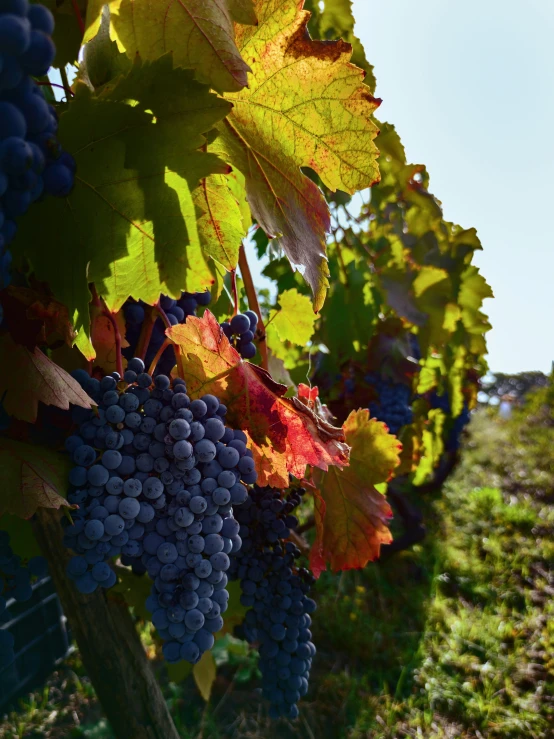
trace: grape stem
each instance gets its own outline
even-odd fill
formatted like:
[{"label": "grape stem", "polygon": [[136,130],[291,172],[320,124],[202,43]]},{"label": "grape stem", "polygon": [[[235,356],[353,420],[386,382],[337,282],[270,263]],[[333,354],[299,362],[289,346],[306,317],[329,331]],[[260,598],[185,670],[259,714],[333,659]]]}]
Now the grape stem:
[{"label": "grape stem", "polygon": [[172,344],[171,340],[168,338],[166,338],[156,354],[153,359],[148,370],[148,373],[151,377],[162,355],[166,348]]},{"label": "grape stem", "polygon": [[306,531],[312,529],[315,525],[315,517],[312,515],[302,524],[296,527],[295,531],[299,535]]},{"label": "grape stem", "polygon": [[68,102],[71,96],[75,95],[74,94],[71,89],[67,75],[65,67],[61,66],[60,69],[60,74],[64,91],[66,92],[66,102]]},{"label": "grape stem", "polygon": [[85,30],[85,25],[78,5],[77,0],[71,0],[72,8],[80,30],[82,36],[84,36]]},{"label": "grape stem", "polygon": [[297,531],[291,530],[289,538],[305,555],[310,549],[310,544],[305,540],[303,536],[297,533]]},{"label": "grape stem", "polygon": [[70,89],[56,83],[53,83],[49,81],[41,81],[35,80],[35,82],[38,86],[42,86],[53,87],[58,88],[69,94],[73,96],[74,94]]},{"label": "grape stem", "polygon": [[268,352],[266,340],[266,334],[261,312],[255,287],[248,263],[243,243],[241,243],[239,251],[239,267],[244,284],[249,306],[258,315],[258,321],[256,333],[261,359],[261,366],[268,372]]},{"label": "grape stem", "polygon": [[145,308],[145,318],[141,327],[141,331],[135,352],[135,356],[144,360],[151,338],[154,324],[157,318],[155,311],[151,309],[147,311]]},{"label": "grape stem", "polygon": [[236,269],[232,269],[230,272],[231,278],[231,285],[233,300],[233,317],[239,313],[239,306],[237,286],[236,279]]}]

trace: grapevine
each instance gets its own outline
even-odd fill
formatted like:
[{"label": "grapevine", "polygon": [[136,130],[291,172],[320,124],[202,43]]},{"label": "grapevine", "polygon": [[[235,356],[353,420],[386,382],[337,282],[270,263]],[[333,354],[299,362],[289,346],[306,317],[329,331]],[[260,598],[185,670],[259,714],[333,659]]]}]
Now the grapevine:
[{"label": "grapevine", "polygon": [[[29,541],[40,543],[106,713],[119,738],[133,721],[137,738],[171,736],[172,721],[160,691],[144,668],[116,699],[104,687],[95,652],[118,653],[114,592],[123,610],[118,622],[134,629],[127,608],[153,625],[154,648],[169,671],[188,662],[197,680],[216,667],[210,652],[241,607],[247,610],[236,633],[257,652],[262,688],[272,720],[298,718],[316,652],[310,629],[320,573],[370,566],[391,539],[389,502],[404,488],[425,486],[447,476],[456,461],[484,371],[488,322],[481,305],[491,290],[471,260],[480,246],[475,231],[446,222],[424,167],[408,163],[395,127],[378,121],[373,71],[357,41],[351,64],[352,13],[335,13],[328,3],[258,0],[204,4],[202,15],[175,12],[140,1],[108,14],[99,4],[51,4],[52,10],[23,0],[0,0],[0,467],[5,480],[0,507],[0,611],[9,596],[25,602],[34,578],[44,574],[43,561],[28,556]],[[14,643],[0,626],[0,660],[14,660]],[[146,660],[133,630],[128,664],[144,665]],[[254,279],[262,268],[272,287],[261,290]],[[60,70],[65,100],[53,80],[53,64]],[[365,195],[357,213],[350,199],[356,192]],[[97,634],[88,606],[104,626]],[[134,695],[150,696],[138,708]]]}]

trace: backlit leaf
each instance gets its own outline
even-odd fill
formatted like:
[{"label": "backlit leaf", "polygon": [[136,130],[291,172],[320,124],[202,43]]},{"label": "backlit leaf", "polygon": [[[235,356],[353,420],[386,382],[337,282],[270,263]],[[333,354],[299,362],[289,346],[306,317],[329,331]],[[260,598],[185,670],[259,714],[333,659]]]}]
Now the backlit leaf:
[{"label": "backlit leaf", "polygon": [[[191,192],[201,179],[211,173],[229,170],[215,155],[198,150],[205,144],[204,133],[229,110],[229,104],[192,79],[189,71],[173,70],[170,55],[150,64],[137,62],[128,76],[112,87],[104,87],[100,96],[93,96],[85,84],[77,83],[76,95],[68,111],[61,117],[59,135],[64,148],[74,155],[77,163],[76,183],[72,193],[65,199],[51,198],[36,204],[29,218],[23,219],[13,246],[14,256],[27,256],[38,278],[48,282],[56,297],[68,306],[70,318],[75,328],[89,333],[88,305],[90,297],[87,283],[93,282],[110,309],[117,312],[129,295],[153,304],[162,293],[178,297],[182,290],[202,290],[213,282],[208,255],[203,253],[197,231],[196,214]],[[57,258],[53,259],[43,243],[45,233],[56,233]]]},{"label": "backlit leaf", "polygon": [[71,404],[87,408],[92,406],[93,402],[76,381],[63,369],[53,362],[36,347],[32,351],[25,347],[14,342],[8,333],[0,338],[0,393],[5,411],[15,418],[32,423],[36,421],[39,402],[68,410]]},{"label": "backlit leaf", "polygon": [[177,3],[166,0],[142,0],[138,3],[131,0],[90,0],[87,9],[85,43],[94,37],[98,30],[102,9],[107,4],[110,10],[111,31],[110,35],[132,60],[138,55],[145,60],[154,60],[168,52],[172,52],[176,66],[194,69],[198,80],[209,85],[220,92],[239,90],[247,85],[249,68],[239,53],[235,43],[233,20],[243,23],[255,23],[255,15],[251,0],[181,0]]},{"label": "backlit leaf", "polygon": [[28,519],[35,513],[38,507],[53,508],[58,509],[62,506],[70,506],[65,499],[68,486],[68,476],[71,464],[68,456],[53,452],[41,446],[32,445],[4,437],[0,437],[0,516],[7,513]]},{"label": "backlit leaf", "polygon": [[351,446],[350,466],[340,470],[334,467],[325,473],[317,472],[314,477],[318,489],[315,495],[316,538],[310,554],[311,567],[317,578],[329,563],[333,571],[365,567],[368,561],[378,558],[381,544],[392,541],[387,524],[392,512],[383,495],[376,489],[376,485],[387,481],[398,464],[401,446],[395,437],[388,433],[385,425],[370,417],[367,409],[352,412],[344,424],[346,441]]},{"label": "backlit leaf", "polygon": [[215,661],[211,651],[206,651],[202,656],[199,662],[195,664],[192,670],[195,682],[204,701],[209,701],[213,684],[215,680],[217,671]]},{"label": "backlit leaf", "polygon": [[249,436],[259,478],[258,483],[288,487],[289,472],[300,479],[304,476],[307,465],[326,469],[331,465],[345,465],[348,460],[348,451],[342,430],[334,427],[320,418],[297,398],[284,398],[288,387],[276,383],[267,372],[257,366],[241,360],[239,354],[230,344],[213,315],[207,310],[201,319],[190,317],[185,324],[172,327],[165,332],[180,348],[182,356],[181,371],[187,383],[189,393],[195,398],[210,392],[215,395],[228,407],[226,419],[230,426],[241,429]]},{"label": "backlit leaf", "polygon": [[273,324],[281,340],[304,346],[311,340],[314,330],[314,324],[317,318],[312,309],[311,303],[308,297],[299,293],[295,288],[284,292],[278,296],[279,309],[270,314],[270,320]]},{"label": "backlit leaf", "polygon": [[377,150],[373,141],[378,130],[369,118],[378,104],[362,81],[363,72],[349,63],[352,48],[342,41],[326,42],[311,41],[306,30],[309,14],[301,10],[299,0],[258,0],[255,4],[258,20],[258,27],[241,27],[237,29],[237,45],[252,70],[248,88],[226,96],[235,106],[220,127],[222,134],[221,146],[225,147],[228,161],[242,171],[246,179],[248,199],[253,215],[269,236],[278,237],[293,267],[299,268],[314,293],[314,306],[317,311],[323,304],[328,283],[328,269],[325,256],[325,234],[329,227],[329,212],[322,193],[312,181],[299,170],[303,166],[315,170],[329,188],[351,193],[371,185],[379,178],[376,162]]}]

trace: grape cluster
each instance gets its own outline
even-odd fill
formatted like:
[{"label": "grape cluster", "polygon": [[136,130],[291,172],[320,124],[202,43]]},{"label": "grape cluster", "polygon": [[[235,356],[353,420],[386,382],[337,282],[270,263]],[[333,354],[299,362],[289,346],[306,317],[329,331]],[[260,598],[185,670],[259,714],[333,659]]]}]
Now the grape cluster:
[{"label": "grape cluster", "polygon": [[295,718],[298,714],[297,701],[307,693],[310,667],[316,651],[311,639],[311,614],[315,609],[317,604],[307,595],[315,579],[308,570],[297,566],[296,560],[301,554],[292,541],[286,541],[297,524],[297,519],[291,512],[299,505],[304,489],[293,490],[283,499],[280,491],[254,486],[245,503],[235,514],[240,525],[239,534],[242,540],[242,548],[231,557],[230,578],[240,580],[242,605],[249,607],[239,633],[251,643],[259,643],[259,662],[263,683],[263,693],[270,703],[270,716],[274,718],[281,716]]},{"label": "grape cluster", "polygon": [[369,409],[372,416],[385,423],[392,434],[398,434],[402,427],[411,423],[413,419],[413,414],[411,406],[411,390],[408,385],[401,383],[396,383],[385,380],[375,373],[370,373],[365,376],[365,380],[375,391],[377,399],[369,404]]},{"label": "grape cluster", "polygon": [[[209,291],[198,293],[183,292],[180,298],[176,300],[167,296],[161,296],[160,305],[172,325],[184,323],[189,315],[196,315],[197,306],[207,306],[211,300],[211,295]],[[145,303],[128,300],[124,306],[124,314],[126,322],[126,336],[129,346],[124,352],[127,358],[131,359],[134,355],[145,318]],[[145,357],[145,361],[148,367],[165,340],[165,324],[159,316],[153,324],[151,337]],[[173,347],[169,346],[165,350],[157,364],[157,371],[162,374],[169,374],[175,364],[175,355]]]},{"label": "grape cluster", "polygon": [[[33,557],[24,565],[20,557],[14,554],[10,546],[10,537],[6,531],[0,531],[0,621],[7,608],[7,598],[13,598],[18,602],[27,602],[32,596],[32,579],[41,580],[47,575],[47,567],[46,560],[40,556]],[[14,639],[12,634],[6,630],[0,630],[0,669],[10,664],[14,658]]]},{"label": "grape cluster", "polygon": [[229,321],[224,322],[220,324],[223,331],[232,345],[239,353],[242,358],[248,360],[254,358],[257,350],[254,341],[254,337],[258,321],[258,317],[255,312],[248,310],[243,314],[237,314]]},{"label": "grape cluster", "polygon": [[79,592],[88,593],[114,584],[116,577],[107,560],[117,556],[138,573],[148,573],[154,582],[147,603],[153,623],[165,643],[162,650],[168,663],[183,659],[195,664],[214,641],[213,634],[221,629],[228,599],[226,571],[230,565],[229,555],[240,548],[239,525],[233,517],[233,509],[248,499],[246,484],[254,483],[257,476],[245,433],[224,426],[226,409],[213,394],[190,401],[184,381],[176,378],[172,384],[167,376],[159,373],[153,380],[145,371],[143,360],[132,358],[122,379],[115,372],[99,381],[78,370],[73,374],[99,406],[96,410],[73,408],[74,419],[80,423],[79,432],[67,438],[66,447],[75,464],[69,477],[72,488],[67,500],[80,506],[65,529],[64,543],[78,554],[69,561],[66,573],[75,580]]},{"label": "grape cluster", "polygon": [[17,229],[16,221],[44,192],[60,197],[66,197],[72,188],[76,163],[67,152],[62,152],[56,134],[58,123],[55,109],[47,103],[41,89],[32,78],[46,75],[55,57],[55,47],[51,39],[54,26],[54,18],[48,9],[38,4],[29,5],[28,0],[3,0],[0,4],[0,249],[1,253],[0,272],[4,286],[9,283],[11,257],[6,248],[14,238]]}]

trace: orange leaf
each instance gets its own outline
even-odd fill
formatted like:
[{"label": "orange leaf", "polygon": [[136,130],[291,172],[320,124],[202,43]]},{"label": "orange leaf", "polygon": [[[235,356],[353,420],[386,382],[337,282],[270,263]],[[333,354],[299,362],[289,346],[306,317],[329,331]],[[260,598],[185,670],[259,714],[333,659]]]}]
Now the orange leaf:
[{"label": "orange leaf", "polygon": [[319,417],[306,405],[296,398],[283,398],[288,388],[274,381],[266,371],[257,366],[242,360],[221,330],[214,316],[207,310],[202,318],[188,317],[185,325],[177,325],[167,330],[166,334],[180,347],[182,377],[186,380],[190,394],[196,396],[208,393],[216,395],[228,408],[226,419],[230,425],[243,430],[250,438],[260,484],[276,487],[288,487],[289,473],[303,479],[307,464],[325,470],[334,465],[343,466],[348,463],[348,448],[345,444],[343,429],[334,427]]},{"label": "orange leaf", "polygon": [[36,346],[32,352],[25,347],[15,343],[8,333],[0,338],[0,393],[4,408],[8,414],[18,419],[32,423],[36,422],[39,401],[47,405],[53,405],[62,409],[69,409],[71,404],[87,408],[95,404],[91,399],[71,376],[47,357]]},{"label": "orange leaf", "polygon": [[392,512],[384,496],[374,486],[387,481],[398,464],[401,447],[397,439],[388,433],[385,425],[370,417],[367,409],[352,412],[343,426],[347,443],[351,446],[350,465],[342,471],[332,467],[327,473],[314,475],[318,490],[315,494],[316,537],[311,553],[311,567],[317,578],[329,563],[334,571],[364,567],[368,561],[378,558],[381,544],[388,543],[392,540],[387,524]]},{"label": "orange leaf", "polygon": [[[92,305],[91,310],[91,341],[96,353],[94,360],[94,365],[102,368],[107,374],[117,370],[116,363],[117,355],[114,326],[112,320],[102,312],[101,308]],[[129,345],[125,338],[125,321],[122,312],[112,315],[119,329],[121,340],[121,348],[127,348]]]}]

